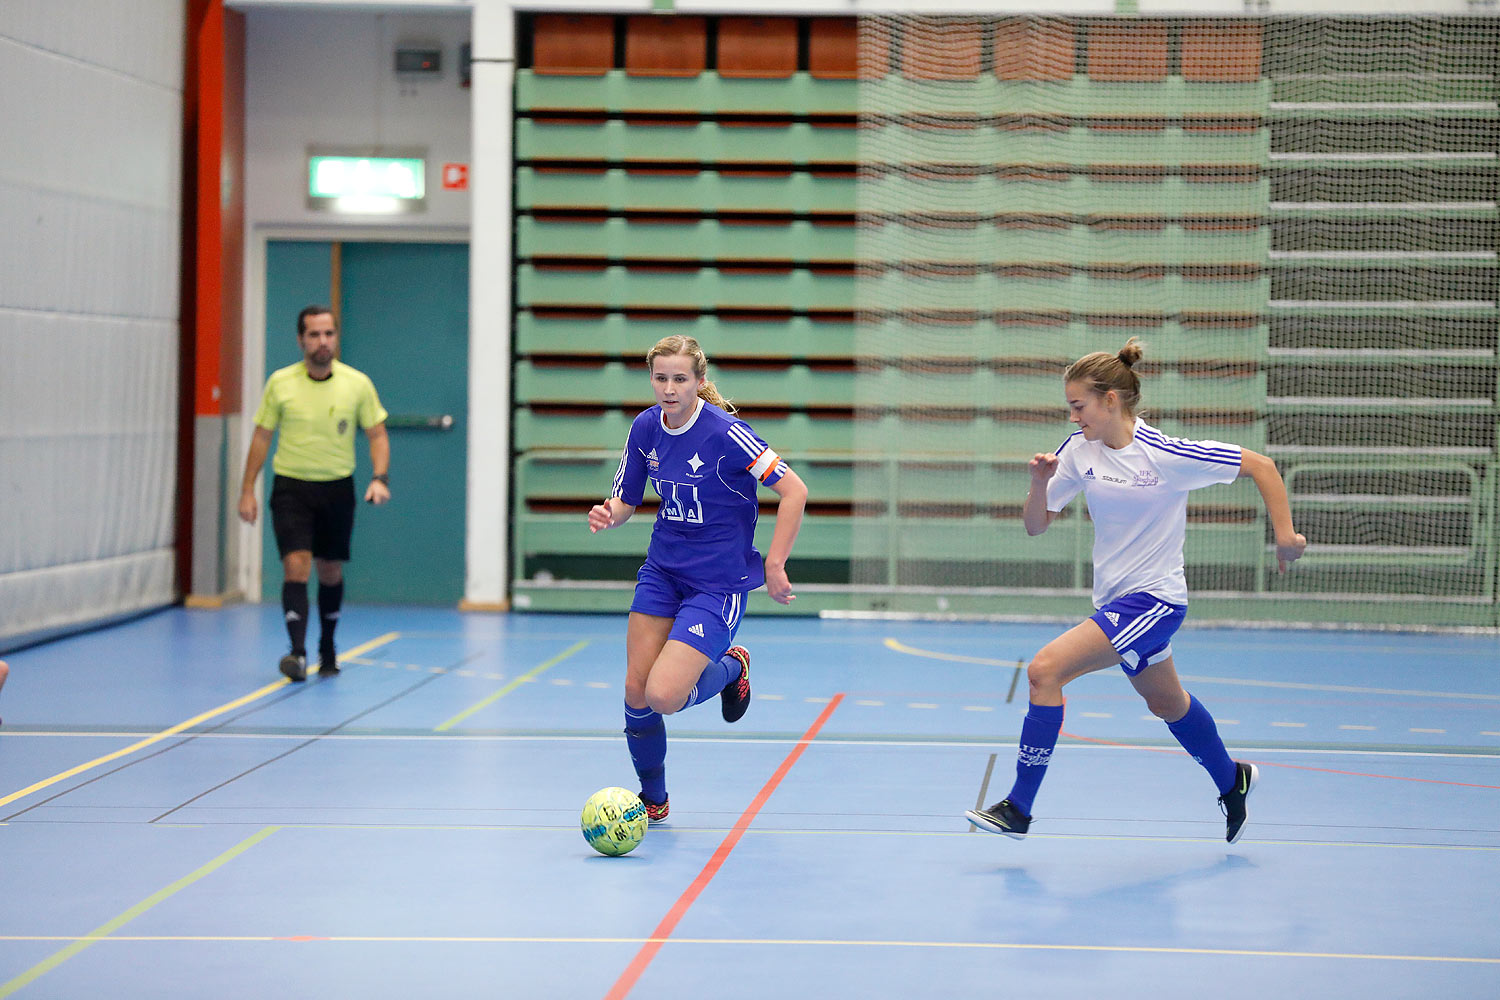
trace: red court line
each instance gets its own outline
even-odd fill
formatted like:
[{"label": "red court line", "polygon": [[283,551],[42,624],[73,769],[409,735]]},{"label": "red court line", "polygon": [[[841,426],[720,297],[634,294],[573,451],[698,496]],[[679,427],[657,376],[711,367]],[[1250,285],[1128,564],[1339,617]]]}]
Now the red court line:
[{"label": "red court line", "polygon": [[688,910],[720,868],[763,806],[827,721],[845,696],[843,692],[836,694],[743,813],[694,881],[678,899],[607,994],[604,1000],[623,1000],[639,979]]},{"label": "red court line", "polygon": [[[1428,783],[1460,787],[1494,790],[1500,791],[1500,786],[1476,783],[1472,783],[1385,774],[1378,774],[1260,760],[1255,760],[1257,766],[1300,770],[1332,774],[1421,783]],[[1076,741],[1174,754],[1185,754],[1183,750],[1167,747],[1150,747],[1099,738],[1091,738],[1064,732],[1060,734]],[[1317,753],[1314,749],[1308,753]]]}]

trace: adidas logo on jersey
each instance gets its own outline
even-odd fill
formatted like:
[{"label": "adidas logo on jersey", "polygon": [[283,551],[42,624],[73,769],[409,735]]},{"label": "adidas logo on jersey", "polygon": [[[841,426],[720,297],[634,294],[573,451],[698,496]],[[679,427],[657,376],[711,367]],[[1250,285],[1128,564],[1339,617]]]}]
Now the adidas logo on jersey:
[{"label": "adidas logo on jersey", "polygon": [[689,627],[688,631],[693,634],[699,637],[704,637],[704,632],[702,624],[695,624]]},{"label": "adidas logo on jersey", "polygon": [[1111,625],[1118,627],[1119,622],[1119,614],[1112,611],[1106,611],[1104,616],[1110,621]]},{"label": "adidas logo on jersey", "polygon": [[1090,466],[1084,474],[1084,479],[1094,479],[1095,475],[1093,470]]}]

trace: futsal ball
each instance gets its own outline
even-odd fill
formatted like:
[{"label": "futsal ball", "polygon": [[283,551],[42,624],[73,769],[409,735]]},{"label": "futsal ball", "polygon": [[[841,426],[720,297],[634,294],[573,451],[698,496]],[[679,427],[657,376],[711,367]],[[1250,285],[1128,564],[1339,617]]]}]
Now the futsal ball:
[{"label": "futsal ball", "polygon": [[581,815],[581,830],[588,844],[601,854],[612,856],[627,854],[641,843],[648,826],[648,819],[645,807],[638,795],[622,787],[607,787],[593,794],[584,804]]}]

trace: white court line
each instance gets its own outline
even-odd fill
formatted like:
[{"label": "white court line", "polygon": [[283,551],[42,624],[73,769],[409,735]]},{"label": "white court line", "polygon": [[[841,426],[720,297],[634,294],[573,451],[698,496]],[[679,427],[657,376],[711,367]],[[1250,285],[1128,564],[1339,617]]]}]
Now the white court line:
[{"label": "white court line", "polygon": [[[279,733],[214,733],[190,733],[195,740],[285,740],[303,742],[314,736],[320,741],[463,742],[611,743],[619,740],[618,732],[595,735],[555,735],[459,733],[340,733],[321,735],[315,732]],[[1316,747],[1255,747],[1228,747],[1233,752],[1260,755],[1282,755],[1447,758],[1470,760],[1500,760],[1500,748],[1493,752],[1473,752]],[[818,746],[1014,750],[1014,740],[890,740],[818,736]],[[673,743],[782,746],[798,744],[795,738],[750,736],[734,737],[711,737],[673,734]],[[1080,750],[1155,752],[1181,749],[1175,744],[1150,744],[1096,743],[1088,741],[1068,741],[1069,752]],[[0,730],[0,739],[17,739],[29,737],[70,738],[102,738],[139,737],[141,733],[38,731],[17,732]],[[1500,737],[1500,731],[1480,734]]]},{"label": "white court line", "polygon": [[[998,952],[1056,952],[1223,956],[1283,961],[1293,959],[1476,965],[1500,965],[1500,957],[1429,954],[1397,954],[1091,944],[987,941],[772,938],[670,938],[672,945],[843,948],[966,950]],[[113,935],[98,940],[99,944],[133,942],[155,943],[176,942],[238,943],[243,942],[295,942],[300,949],[315,943],[358,943],[392,945],[466,945],[531,944],[606,945],[666,943],[666,938],[612,937],[348,935],[285,936],[261,935]],[[73,942],[90,939],[63,935],[0,935],[0,942],[36,941]]]}]

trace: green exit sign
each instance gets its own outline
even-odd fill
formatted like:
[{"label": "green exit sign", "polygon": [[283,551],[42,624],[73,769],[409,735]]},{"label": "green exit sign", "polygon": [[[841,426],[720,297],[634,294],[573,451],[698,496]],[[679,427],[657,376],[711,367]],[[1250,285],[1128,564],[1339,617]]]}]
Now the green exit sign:
[{"label": "green exit sign", "polygon": [[333,155],[310,155],[308,161],[308,193],[310,204],[339,211],[362,212],[390,212],[409,211],[425,199],[425,159],[418,157],[389,157]]}]

